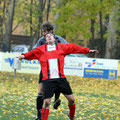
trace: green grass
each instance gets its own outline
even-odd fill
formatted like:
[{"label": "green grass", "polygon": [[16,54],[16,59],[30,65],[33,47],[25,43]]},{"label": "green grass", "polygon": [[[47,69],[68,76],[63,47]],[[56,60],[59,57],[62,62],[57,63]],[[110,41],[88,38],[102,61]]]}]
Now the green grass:
[{"label": "green grass", "polygon": [[[74,95],[76,99],[76,113],[75,120],[120,120],[120,79],[114,80],[98,79],[86,78],[82,78],[75,76],[67,76],[67,78],[70,83],[74,93]],[[4,72],[0,72],[0,120],[34,120],[34,116],[36,116],[36,100],[38,89],[38,75],[30,74],[23,74],[17,73],[17,77],[13,79],[13,73]],[[54,110],[52,106],[53,104],[53,98],[51,103],[49,116],[49,120],[68,120],[68,119],[67,115],[69,110],[68,109],[67,101],[63,95],[62,96],[62,93],[60,97],[62,101],[61,105],[58,110]]]}]

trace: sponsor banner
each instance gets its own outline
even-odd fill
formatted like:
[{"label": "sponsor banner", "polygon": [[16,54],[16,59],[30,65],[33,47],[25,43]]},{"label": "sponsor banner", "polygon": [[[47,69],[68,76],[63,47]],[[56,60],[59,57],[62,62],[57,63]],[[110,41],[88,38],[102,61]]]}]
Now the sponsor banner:
[{"label": "sponsor banner", "polygon": [[[114,79],[118,78],[117,77],[117,68],[120,77],[120,67],[118,65],[118,60],[104,59],[85,58],[75,57],[65,57],[64,71],[65,75],[76,75],[81,77],[96,78]],[[5,71],[13,72],[15,70],[13,69],[12,68],[14,60],[14,58],[19,56],[21,54],[7,53],[0,53],[0,70]],[[40,65],[39,61],[35,60],[30,61],[26,60],[22,60],[21,63],[21,70],[17,70],[17,72],[26,73],[32,73],[39,74],[40,72]]]},{"label": "sponsor banner", "polygon": [[77,57],[65,57],[64,71],[65,75],[75,75],[83,77],[83,72],[84,68],[83,64],[84,66],[84,61],[85,59]]},{"label": "sponsor banner", "polygon": [[[26,60],[22,59],[24,60],[21,60],[21,70],[17,70],[17,72],[26,73],[36,73],[34,74],[39,73],[40,73],[40,65],[39,61],[35,60],[30,61]],[[14,53],[16,54],[12,53],[3,53],[2,60],[2,71],[7,71],[12,72],[15,70],[11,68],[13,68],[13,66],[14,58],[19,56],[21,54],[18,54]]]},{"label": "sponsor banner", "polygon": [[117,75],[120,79],[120,59],[118,62],[118,70]]},{"label": "sponsor banner", "polygon": [[0,70],[1,72],[2,60],[2,53],[0,51]]},{"label": "sponsor banner", "polygon": [[118,78],[117,77],[117,74],[118,60],[104,59],[96,59],[88,58],[90,59],[86,59],[84,66],[84,77],[97,78],[114,79]]},{"label": "sponsor banner", "polygon": [[118,62],[118,60],[108,59],[96,59],[90,58],[85,60],[84,68],[90,68],[103,69],[112,69],[115,70],[113,69],[117,70]]},{"label": "sponsor banner", "polygon": [[[83,73],[84,67],[83,69],[84,65],[83,67],[84,60],[83,62],[84,59],[83,58],[73,57],[65,57],[64,71],[65,75],[77,75],[83,77]],[[40,73],[40,65],[39,61],[35,60],[30,61],[26,60],[21,60],[21,70],[17,70],[17,72],[26,73],[36,73],[36,74]],[[14,58],[19,56],[20,54],[7,53],[3,53],[2,62],[2,71],[6,71],[13,72],[14,70],[13,68]]]},{"label": "sponsor banner", "polygon": [[111,79],[116,79],[117,77],[117,70],[113,70],[101,69],[94,69],[90,68],[92,69],[88,68],[85,68],[84,71],[84,77],[93,78],[98,78]]}]

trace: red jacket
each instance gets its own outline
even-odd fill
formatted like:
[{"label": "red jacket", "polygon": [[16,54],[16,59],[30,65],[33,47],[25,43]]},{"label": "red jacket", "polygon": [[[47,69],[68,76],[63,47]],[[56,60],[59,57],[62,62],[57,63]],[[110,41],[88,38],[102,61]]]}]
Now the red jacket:
[{"label": "red jacket", "polygon": [[29,53],[22,53],[22,55],[24,55],[26,60],[31,60],[36,59],[40,61],[42,71],[43,75],[42,81],[43,80],[58,78],[65,78],[63,67],[64,67],[64,59],[67,54],[82,53],[87,54],[89,52],[89,48],[85,48],[78,45],[73,44],[69,44],[57,43],[58,44],[50,45],[42,45],[39,47],[33,50],[28,52]]}]

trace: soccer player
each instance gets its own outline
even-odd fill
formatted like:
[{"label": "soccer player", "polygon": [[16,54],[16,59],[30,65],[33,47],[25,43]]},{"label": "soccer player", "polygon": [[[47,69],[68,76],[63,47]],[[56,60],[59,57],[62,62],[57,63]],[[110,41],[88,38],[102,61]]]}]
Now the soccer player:
[{"label": "soccer player", "polygon": [[19,57],[20,60],[23,59],[31,60],[36,59],[40,61],[40,63],[43,75],[42,79],[43,91],[44,102],[42,110],[42,115],[41,120],[48,120],[49,111],[49,107],[51,99],[57,88],[58,89],[60,90],[58,91],[64,94],[68,101],[69,111],[68,117],[69,115],[70,120],[74,120],[75,112],[75,99],[71,88],[68,81],[66,79],[63,68],[64,66],[64,59],[67,54],[84,53],[84,54],[91,53],[98,53],[98,51],[96,50],[90,50],[89,48],[85,48],[78,45],[72,44],[55,43],[55,38],[53,34],[49,33],[46,36],[46,44],[39,47],[27,53],[22,53]]},{"label": "soccer player", "polygon": [[[37,112],[37,116],[36,120],[40,120],[41,118],[41,114],[43,102],[43,97],[42,82],[42,70],[39,75],[39,84],[38,95],[36,100]],[[36,44],[33,48],[34,49],[44,44],[45,44],[46,40],[45,41],[45,36],[48,32],[53,33],[54,28],[52,24],[50,22],[47,22],[43,23],[42,27],[42,31],[43,37],[42,37],[38,40]],[[57,89],[55,93],[55,97],[54,106],[53,106],[56,110],[60,104],[61,100],[59,99],[60,93]],[[56,44],[57,43],[61,43],[68,44],[68,42],[63,38],[57,35],[54,35],[55,39]]]}]

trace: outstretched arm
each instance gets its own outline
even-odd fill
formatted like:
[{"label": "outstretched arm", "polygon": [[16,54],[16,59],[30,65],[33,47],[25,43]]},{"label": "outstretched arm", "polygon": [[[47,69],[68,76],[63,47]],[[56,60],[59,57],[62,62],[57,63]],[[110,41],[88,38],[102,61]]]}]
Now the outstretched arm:
[{"label": "outstretched arm", "polygon": [[33,50],[26,53],[22,53],[19,57],[19,60],[25,59],[28,60],[38,59],[38,52],[40,56],[40,52],[39,48],[37,48]]},{"label": "outstretched arm", "polygon": [[98,50],[91,50],[88,48],[83,47],[75,44],[71,44],[63,45],[62,43],[62,47],[66,55],[69,54],[81,53],[85,54],[92,53],[99,53]]},{"label": "outstretched arm", "polygon": [[64,52],[66,55],[69,54],[82,53],[86,54],[90,52],[88,51],[91,49],[87,48],[74,44],[61,44],[62,46],[62,48]]},{"label": "outstretched arm", "polygon": [[19,60],[26,59],[26,60],[30,60],[37,59],[37,57],[30,51],[26,53],[23,53],[19,56]]}]

